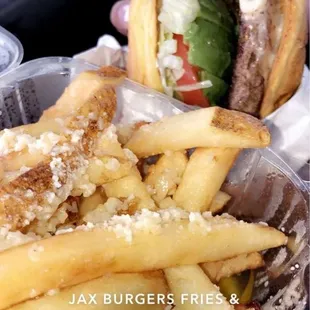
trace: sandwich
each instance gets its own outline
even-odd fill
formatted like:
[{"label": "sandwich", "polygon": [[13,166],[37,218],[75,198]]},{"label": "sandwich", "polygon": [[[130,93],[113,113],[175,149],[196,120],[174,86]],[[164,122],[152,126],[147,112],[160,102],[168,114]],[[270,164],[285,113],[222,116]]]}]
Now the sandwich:
[{"label": "sandwich", "polygon": [[131,0],[130,8],[128,37],[129,41],[129,50],[127,67],[129,78],[154,89],[174,97],[190,105],[204,107],[219,105],[264,118],[283,104],[293,95],[300,84],[306,58],[307,26],[306,0],[147,0]]}]

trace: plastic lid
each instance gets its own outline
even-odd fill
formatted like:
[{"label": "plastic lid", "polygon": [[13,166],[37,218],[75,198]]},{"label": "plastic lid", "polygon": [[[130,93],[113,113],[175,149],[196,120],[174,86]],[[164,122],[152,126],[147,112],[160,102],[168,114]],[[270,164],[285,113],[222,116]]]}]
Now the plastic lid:
[{"label": "plastic lid", "polygon": [[22,45],[20,41],[12,34],[2,27],[0,25],[0,76],[14,68],[18,66],[21,62],[23,58],[24,53]]}]

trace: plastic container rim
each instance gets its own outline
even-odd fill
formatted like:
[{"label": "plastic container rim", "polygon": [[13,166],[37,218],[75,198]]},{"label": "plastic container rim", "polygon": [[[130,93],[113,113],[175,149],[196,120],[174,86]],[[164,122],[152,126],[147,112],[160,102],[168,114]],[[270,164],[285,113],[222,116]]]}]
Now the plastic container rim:
[{"label": "plastic container rim", "polygon": [[9,72],[13,69],[18,67],[21,63],[23,59],[24,55],[24,50],[22,45],[20,41],[17,37],[7,30],[1,26],[0,27],[0,34],[2,34],[8,38],[15,46],[17,50],[17,54],[14,55],[14,59],[13,60],[6,69],[1,72],[0,73],[1,78],[4,74],[5,74]]}]

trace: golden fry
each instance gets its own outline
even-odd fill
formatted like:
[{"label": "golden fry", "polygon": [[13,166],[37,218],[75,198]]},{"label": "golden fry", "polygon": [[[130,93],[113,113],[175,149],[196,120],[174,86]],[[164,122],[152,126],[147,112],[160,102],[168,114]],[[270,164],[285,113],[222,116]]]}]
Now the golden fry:
[{"label": "golden fry", "polygon": [[[172,222],[160,228],[156,225],[152,233],[145,232],[153,230],[149,221],[147,227],[142,219],[140,229],[133,229],[133,237],[131,242],[113,232],[103,228],[95,228],[89,231],[78,231],[53,237],[36,242],[12,248],[0,253],[0,289],[1,293],[0,306],[1,310],[28,299],[32,291],[34,297],[44,293],[53,288],[63,288],[84,282],[98,277],[108,272],[138,272],[168,268],[178,265],[191,265],[199,263],[222,260],[242,254],[255,252],[283,245],[287,242],[286,236],[276,229],[256,224],[249,224],[225,217],[211,217],[206,220],[195,219]],[[122,231],[129,238],[129,230],[118,230],[118,234]]]},{"label": "golden fry", "polygon": [[147,190],[146,186],[140,179],[133,175],[128,176],[106,184],[104,188],[107,197],[126,198],[132,198],[132,200],[139,199],[136,205],[136,209],[141,209],[146,208],[144,209],[155,210],[156,206],[150,195]]},{"label": "golden fry", "polygon": [[103,204],[104,204],[107,198],[106,198],[104,193],[102,189],[98,187],[94,194],[88,197],[82,197],[81,202],[79,208],[79,214],[80,218],[82,218],[88,213],[92,211],[97,208],[98,205]]},{"label": "golden fry", "polygon": [[89,105],[98,105],[105,114],[100,117],[104,117],[108,124],[110,123],[114,115],[116,107],[116,96],[114,88],[123,80],[125,76],[114,78],[105,77],[98,71],[87,71],[82,73],[67,87],[62,95],[54,105],[44,112],[40,120],[40,121],[48,119],[63,118],[69,116],[74,115]]},{"label": "golden fry", "polygon": [[[167,294],[167,287],[165,279],[162,272],[149,272],[138,274],[134,273],[130,274],[116,274],[106,275],[97,279],[74,286],[57,292],[53,295],[53,290],[49,291],[52,296],[43,296],[38,299],[28,301],[9,308],[8,310],[37,310],[41,309],[56,310],[71,310],[76,307],[80,310],[92,310],[95,308],[99,310],[118,310],[122,309],[131,310],[139,309],[144,310],[163,310],[163,305],[159,304],[152,305],[151,303],[137,304],[134,299],[132,303],[123,301],[121,305],[117,305],[113,301],[110,305],[108,298],[104,303],[104,294],[110,296],[112,301],[114,293],[117,297],[118,302],[121,295],[125,300],[125,294],[133,295],[135,297],[139,294],[154,294],[155,301],[158,294]],[[80,295],[84,295],[85,299],[87,300],[87,304],[76,304]],[[89,304],[89,294],[93,295],[96,303]],[[69,304],[75,301],[75,304]],[[141,303],[141,299],[137,300]]]},{"label": "golden fry", "polygon": [[215,214],[221,211],[225,206],[231,198],[231,196],[224,192],[221,191],[217,192],[211,203],[209,211],[213,213],[211,214]]},{"label": "golden fry", "polygon": [[204,270],[210,279],[214,283],[218,283],[222,278],[226,278],[231,276],[242,272],[249,269],[256,269],[264,266],[264,261],[262,255],[256,252],[254,253],[243,254],[223,261],[205,263],[201,264],[202,269]]},{"label": "golden fry", "polygon": [[[196,310],[200,309],[211,310],[232,310],[234,309],[221,294],[219,290],[209,279],[202,269],[197,265],[191,265],[187,266],[181,266],[169,268],[164,270],[170,289],[174,295],[175,302],[179,310]],[[204,297],[201,301],[201,296],[205,296],[209,296],[208,301]],[[198,296],[196,300],[193,299],[194,295]],[[212,295],[211,303],[210,301]]]},{"label": "golden fry", "polygon": [[118,179],[126,176],[130,174],[133,170],[133,164],[129,161],[119,160],[113,157],[107,156],[90,160],[87,172],[90,181],[98,186]]},{"label": "golden fry", "polygon": [[199,148],[194,151],[185,170],[182,180],[174,196],[177,206],[188,211],[199,212],[210,210],[210,206],[214,198],[220,189],[223,183],[239,152],[239,149],[229,148],[224,149],[222,148]]},{"label": "golden fry", "polygon": [[178,151],[198,147],[246,148],[261,148],[270,145],[270,134],[266,126],[256,118],[240,112],[227,110],[219,107],[213,107],[196,110],[166,118],[160,121],[143,126],[136,131],[125,147],[130,149],[140,158],[164,153],[167,151]]},{"label": "golden fry", "polygon": [[177,187],[180,182],[186,167],[188,160],[186,154],[183,152],[171,152],[171,154],[166,154],[162,155],[155,165],[151,166],[146,177],[145,182],[154,192],[152,196],[154,200],[158,203],[164,199],[169,195],[173,195]]}]

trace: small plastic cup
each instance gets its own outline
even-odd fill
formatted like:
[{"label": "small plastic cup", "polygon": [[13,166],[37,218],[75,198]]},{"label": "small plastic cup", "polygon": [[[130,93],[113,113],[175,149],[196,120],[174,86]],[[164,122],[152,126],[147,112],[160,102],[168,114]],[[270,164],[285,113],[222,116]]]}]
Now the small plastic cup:
[{"label": "small plastic cup", "polygon": [[22,61],[24,54],[23,46],[22,45],[20,41],[11,33],[7,31],[7,30],[0,26],[0,76],[1,76],[11,70],[19,66]]}]

